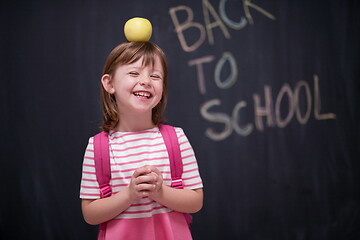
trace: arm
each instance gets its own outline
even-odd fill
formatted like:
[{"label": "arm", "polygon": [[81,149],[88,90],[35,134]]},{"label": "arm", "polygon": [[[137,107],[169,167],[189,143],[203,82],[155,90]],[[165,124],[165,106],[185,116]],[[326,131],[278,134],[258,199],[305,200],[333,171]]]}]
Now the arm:
[{"label": "arm", "polygon": [[149,198],[159,203],[164,206],[176,211],[186,213],[193,213],[198,212],[202,208],[203,202],[203,191],[201,188],[193,190],[194,189],[177,189],[169,187],[170,186],[163,185],[163,181],[161,172],[155,167],[149,166],[152,171],[151,175],[155,176],[153,182],[154,186],[154,190],[149,193]]},{"label": "arm", "polygon": [[82,199],[82,208],[83,216],[86,222],[93,225],[99,224],[105,222],[114,218],[121,213],[131,206],[134,202],[142,198],[147,197],[155,188],[154,184],[150,184],[154,181],[154,176],[149,174],[152,170],[145,166],[136,170],[132,176],[129,186],[125,188],[119,192],[107,198],[97,199],[94,200],[90,199]]},{"label": "arm", "polygon": [[102,223],[114,218],[122,212],[126,210],[134,201],[130,196],[129,192],[129,188],[125,188],[125,189],[116,194],[112,195],[111,197],[99,199],[91,200],[93,199],[82,199],[82,210],[83,216],[85,220],[88,224],[94,225]]},{"label": "arm", "polygon": [[153,200],[171,209],[179,212],[188,213],[193,213],[198,212],[202,208],[203,202],[203,189],[197,189],[194,190],[190,189],[177,189],[173,188],[163,185],[159,192],[149,195]]}]

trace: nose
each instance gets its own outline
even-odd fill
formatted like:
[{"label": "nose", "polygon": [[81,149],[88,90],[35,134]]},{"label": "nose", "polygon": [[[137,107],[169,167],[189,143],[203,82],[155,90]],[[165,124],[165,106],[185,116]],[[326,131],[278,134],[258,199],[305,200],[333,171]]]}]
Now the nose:
[{"label": "nose", "polygon": [[144,76],[140,78],[139,84],[142,86],[146,85],[147,87],[149,85],[151,80],[150,77]]}]

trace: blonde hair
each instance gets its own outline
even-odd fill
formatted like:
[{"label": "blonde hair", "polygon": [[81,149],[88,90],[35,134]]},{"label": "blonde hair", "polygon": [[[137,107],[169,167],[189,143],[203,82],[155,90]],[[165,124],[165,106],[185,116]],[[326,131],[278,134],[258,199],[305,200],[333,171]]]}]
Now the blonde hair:
[{"label": "blonde hair", "polygon": [[[143,66],[154,66],[156,57],[159,57],[163,70],[164,75],[163,78],[163,88],[162,97],[159,103],[152,110],[152,120],[155,125],[157,125],[164,122],[163,115],[166,105],[168,93],[168,83],[167,79],[168,73],[168,69],[166,57],[164,53],[158,45],[150,42],[126,42],[119,45],[113,49],[107,58],[103,70],[103,75],[108,74],[112,77],[114,76],[116,68],[120,65],[131,64],[137,61],[143,56]],[[115,95],[107,92],[101,84],[101,94],[103,113],[103,117],[102,130],[107,132],[114,129],[120,121],[118,113]]]}]

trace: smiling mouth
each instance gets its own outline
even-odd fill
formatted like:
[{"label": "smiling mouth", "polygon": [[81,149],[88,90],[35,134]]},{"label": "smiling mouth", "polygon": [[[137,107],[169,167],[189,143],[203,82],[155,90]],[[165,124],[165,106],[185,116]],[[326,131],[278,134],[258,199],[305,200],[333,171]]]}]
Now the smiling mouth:
[{"label": "smiling mouth", "polygon": [[137,97],[142,97],[143,98],[150,99],[151,97],[151,93],[147,92],[134,92],[133,94]]}]

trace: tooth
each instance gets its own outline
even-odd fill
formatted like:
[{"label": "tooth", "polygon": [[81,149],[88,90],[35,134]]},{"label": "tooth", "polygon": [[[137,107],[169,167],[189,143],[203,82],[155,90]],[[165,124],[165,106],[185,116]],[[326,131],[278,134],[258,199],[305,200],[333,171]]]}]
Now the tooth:
[{"label": "tooth", "polygon": [[143,97],[150,98],[151,94],[146,92],[135,92],[134,95]]}]

